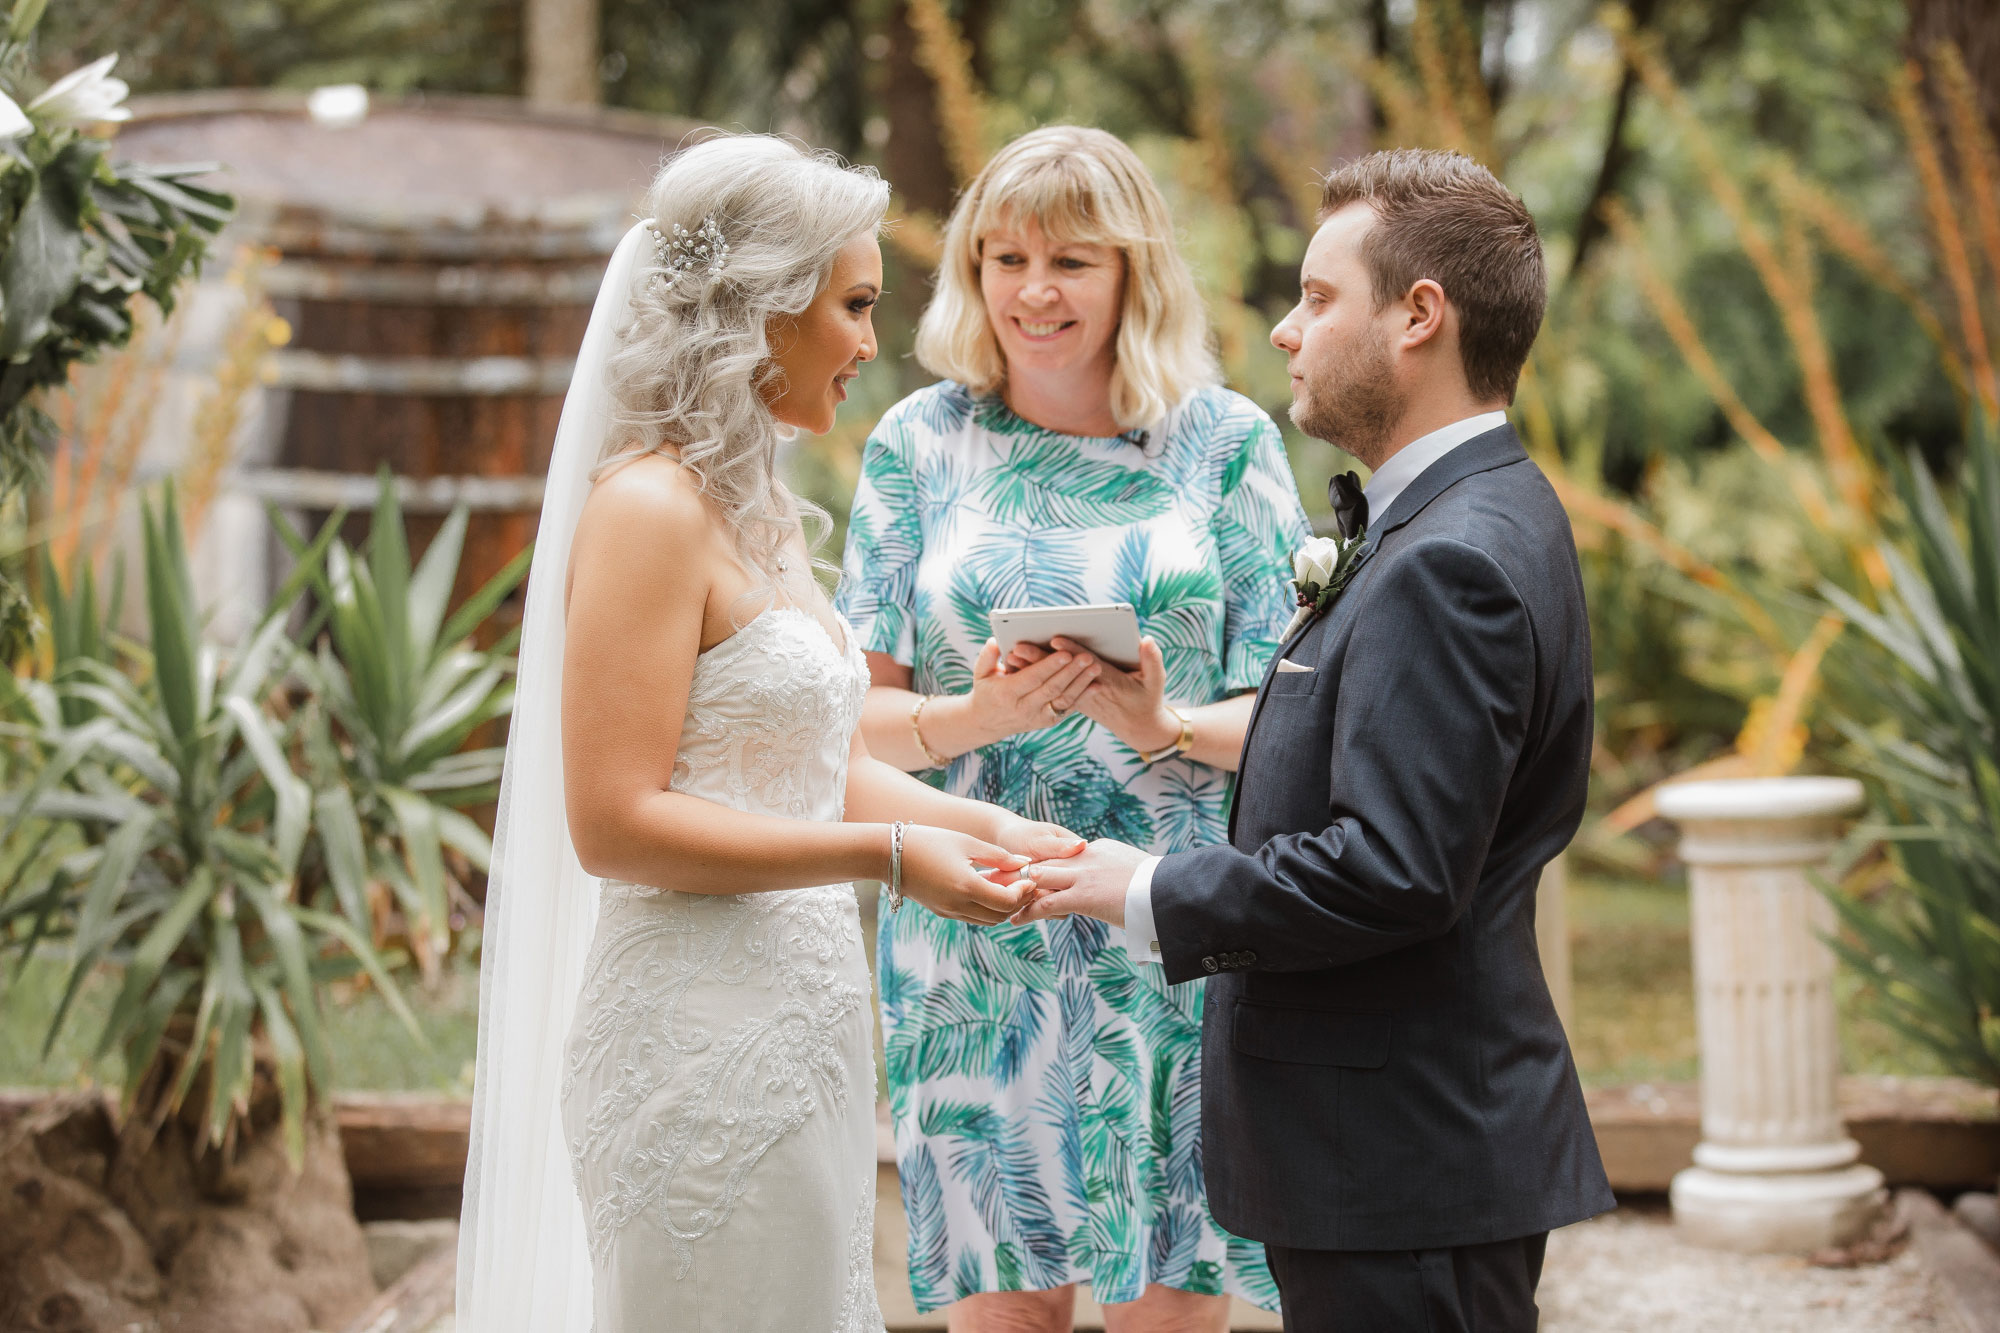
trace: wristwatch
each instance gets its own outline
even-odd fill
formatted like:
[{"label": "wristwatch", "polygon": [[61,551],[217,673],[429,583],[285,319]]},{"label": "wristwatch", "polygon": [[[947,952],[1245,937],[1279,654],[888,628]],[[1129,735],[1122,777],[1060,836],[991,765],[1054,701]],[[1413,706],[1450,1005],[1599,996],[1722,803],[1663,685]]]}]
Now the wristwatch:
[{"label": "wristwatch", "polygon": [[1194,726],[1190,716],[1172,705],[1164,705],[1181,723],[1181,732],[1174,742],[1151,752],[1141,752],[1139,758],[1148,766],[1162,759],[1176,755],[1186,755],[1192,749],[1194,742]]}]

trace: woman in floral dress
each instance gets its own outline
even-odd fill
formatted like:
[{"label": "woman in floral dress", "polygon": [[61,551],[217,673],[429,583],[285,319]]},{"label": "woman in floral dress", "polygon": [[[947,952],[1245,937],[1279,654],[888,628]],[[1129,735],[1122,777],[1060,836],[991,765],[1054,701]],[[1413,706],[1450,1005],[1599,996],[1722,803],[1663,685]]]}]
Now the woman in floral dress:
[{"label": "woman in floral dress", "polygon": [[[1016,139],[969,186],[949,223],[937,293],[920,326],[917,357],[945,380],[902,400],[873,431],[851,515],[840,604],[867,651],[873,682],[863,726],[870,752],[947,787],[1074,830],[1165,852],[1220,841],[1249,706],[1289,615],[1290,554],[1308,531],[1276,426],[1251,402],[1218,386],[1197,296],[1158,189],[1129,147],[1100,131],[1055,126]],[[878,970],[896,1146],[911,1233],[910,1280],[919,1311],[949,1305],[952,1330],[1070,1329],[1076,1282],[1088,1282],[1118,1331],[1226,1328],[1227,1293],[1277,1308],[1261,1247],[1221,1232],[1206,1209],[1199,1142],[1200,985],[1166,986],[1156,966],[1130,957],[1123,932],[1083,917],[979,930],[917,912],[881,915]],[[1127,672],[1080,651],[1002,657],[987,628],[994,607],[1129,601],[1146,637],[1138,670]]]}]

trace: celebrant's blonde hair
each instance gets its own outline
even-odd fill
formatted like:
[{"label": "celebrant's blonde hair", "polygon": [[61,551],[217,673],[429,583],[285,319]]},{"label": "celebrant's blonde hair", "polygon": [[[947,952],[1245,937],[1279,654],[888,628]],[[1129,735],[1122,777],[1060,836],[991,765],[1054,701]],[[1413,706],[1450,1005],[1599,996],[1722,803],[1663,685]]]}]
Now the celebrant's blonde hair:
[{"label": "celebrant's blonde hair", "polygon": [[997,391],[1006,379],[1006,364],[988,319],[979,278],[983,241],[995,229],[1032,223],[1057,244],[1102,244],[1119,250],[1125,265],[1124,297],[1115,342],[1110,411],[1125,430],[1157,426],[1189,392],[1220,379],[1194,277],[1174,244],[1172,222],[1164,197],[1142,162],[1126,144],[1106,131],[1074,126],[1051,126],[1015,138],[983,168],[960,197],[947,226],[934,297],[922,317],[914,349],[923,367],[981,394]]}]

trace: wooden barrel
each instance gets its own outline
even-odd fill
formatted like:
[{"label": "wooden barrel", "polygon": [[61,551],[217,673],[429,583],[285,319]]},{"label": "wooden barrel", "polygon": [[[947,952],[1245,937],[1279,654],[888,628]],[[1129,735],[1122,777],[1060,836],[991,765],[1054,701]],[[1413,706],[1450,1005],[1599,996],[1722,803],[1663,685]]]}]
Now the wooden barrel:
[{"label": "wooden barrel", "polygon": [[[275,435],[261,463],[231,476],[233,490],[274,500],[313,521],[336,505],[369,508],[384,464],[398,477],[413,548],[421,549],[454,503],[473,509],[456,597],[478,588],[532,540],[561,403],[604,267],[660,162],[692,127],[629,112],[534,110],[510,99],[436,97],[377,101],[360,123],[339,128],[314,122],[302,94],[228,92],[142,98],[119,138],[119,151],[140,161],[225,163],[215,182],[242,200],[239,233],[276,251],[265,289],[294,332],[272,361],[282,409],[268,414]],[[366,530],[365,515],[351,521],[350,541]]]}]

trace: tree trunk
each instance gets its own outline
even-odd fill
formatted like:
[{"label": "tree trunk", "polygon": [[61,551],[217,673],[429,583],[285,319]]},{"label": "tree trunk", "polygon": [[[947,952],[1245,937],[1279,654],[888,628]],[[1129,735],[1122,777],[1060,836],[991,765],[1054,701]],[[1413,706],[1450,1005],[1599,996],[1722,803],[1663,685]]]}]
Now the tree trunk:
[{"label": "tree trunk", "polygon": [[884,150],[884,173],[910,208],[931,212],[941,219],[949,213],[957,186],[944,143],[937,104],[937,83],[917,56],[918,36],[909,20],[907,0],[895,0],[888,23],[889,44],[882,95],[890,132]]},{"label": "tree trunk", "polygon": [[[1368,0],[1366,18],[1370,56],[1378,66],[1388,62],[1392,49],[1392,29],[1387,0]],[[1388,128],[1387,112],[1379,97],[1371,90],[1369,94],[1370,120],[1375,138],[1379,140]]]},{"label": "tree trunk", "polygon": [[544,106],[594,106],[603,101],[598,71],[600,56],[600,0],[526,0],[525,46],[526,96],[532,104]]},{"label": "tree trunk", "polygon": [[[1580,213],[1567,281],[1576,281],[1595,245],[1608,234],[1609,224],[1603,209],[1620,192],[1623,176],[1632,156],[1626,137],[1630,112],[1639,88],[1637,69],[1628,60],[1623,67],[1596,176]],[[1628,10],[1635,35],[1643,35],[1652,23],[1658,0],[1634,0]]]}]

